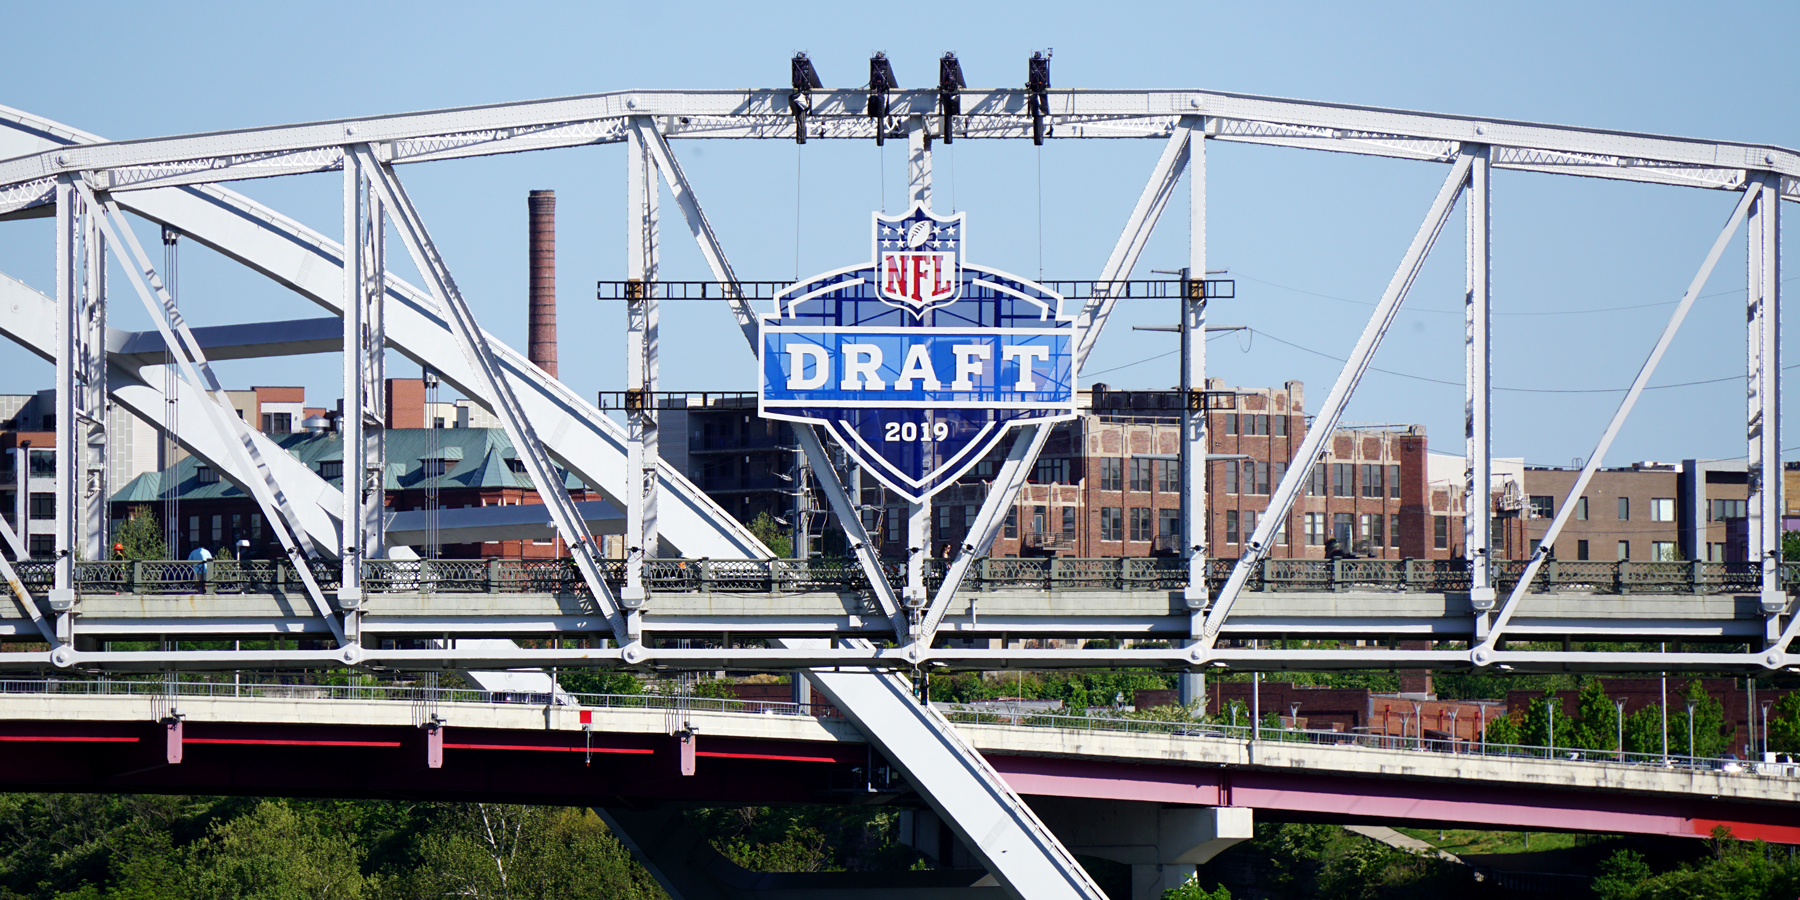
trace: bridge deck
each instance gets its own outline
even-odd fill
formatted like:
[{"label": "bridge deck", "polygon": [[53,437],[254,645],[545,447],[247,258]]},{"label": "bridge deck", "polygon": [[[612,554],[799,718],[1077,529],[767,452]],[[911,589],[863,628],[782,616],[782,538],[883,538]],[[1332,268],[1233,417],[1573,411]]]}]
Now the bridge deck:
[{"label": "bridge deck", "polygon": [[[483,793],[554,803],[608,801],[702,803],[845,802],[850,784],[881,764],[847,720],[815,717],[792,705],[653,696],[578,697],[586,706],[551,704],[548,697],[381,686],[178,684],[174,695],[158,682],[50,682],[0,681],[0,743],[16,754],[45,764],[9,766],[0,784],[11,789],[190,790],[465,798]],[[1739,835],[1800,844],[1793,813],[1800,777],[1787,765],[1726,771],[1715,761],[1547,758],[1542,748],[1463,747],[1466,752],[1304,741],[1288,731],[1254,742],[1224,726],[1118,720],[1043,719],[1061,727],[1001,724],[986,715],[957,726],[1016,790],[1025,795],[1254,807],[1282,817],[1337,821],[1411,821],[1526,828],[1704,836],[1719,822]],[[697,776],[680,777],[673,731],[697,730]],[[422,725],[443,722],[443,766],[429,769]],[[181,717],[182,764],[157,764],[173,717]],[[905,788],[864,783],[855,792],[895,797]]]},{"label": "bridge deck", "polygon": [[[1730,563],[1582,563],[1551,563],[1512,621],[1509,632],[1519,639],[1754,641],[1767,630],[1749,565]],[[1475,619],[1458,562],[1394,560],[1269,560],[1222,628],[1227,638],[1470,639]],[[950,605],[940,634],[948,638],[1045,636],[1185,637],[1192,628],[1177,559],[1043,560],[983,560]],[[579,635],[610,632],[578,577],[565,561],[453,560],[371,562],[362,609],[362,632],[379,638]],[[286,563],[141,561],[78,564],[79,632],[95,639],[130,640],[152,635],[261,637],[326,632]],[[751,561],[657,560],[643,614],[645,633],[671,636],[731,634],[873,636],[892,633],[859,569],[842,561]],[[15,605],[0,609],[0,634],[31,638],[36,632]],[[48,564],[25,563],[20,576],[33,591],[48,588]],[[320,562],[314,572],[328,590],[336,588],[337,564]],[[1231,561],[1213,561],[1214,575],[1222,579]],[[1789,566],[1792,583],[1800,583],[1800,567]]]}]

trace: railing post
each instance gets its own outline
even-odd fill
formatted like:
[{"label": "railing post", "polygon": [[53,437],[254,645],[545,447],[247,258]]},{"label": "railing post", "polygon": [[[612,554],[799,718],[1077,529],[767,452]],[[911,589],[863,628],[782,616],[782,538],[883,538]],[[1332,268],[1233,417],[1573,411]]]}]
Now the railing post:
[{"label": "railing post", "polygon": [[1559,579],[1559,562],[1552,557],[1544,566],[1544,592],[1549,593],[1554,591]]},{"label": "railing post", "polygon": [[1332,560],[1331,573],[1331,589],[1335,592],[1339,592],[1343,591],[1344,571],[1343,573],[1344,560],[1340,558]]},{"label": "railing post", "polygon": [[1689,572],[1690,592],[1697,595],[1704,593],[1705,582],[1704,563],[1697,559],[1689,560]]},{"label": "railing post", "polygon": [[1405,592],[1412,592],[1415,588],[1415,572],[1414,559],[1408,558],[1403,561],[1403,569],[1402,590]]},{"label": "railing post", "polygon": [[1617,565],[1617,579],[1618,593],[1622,595],[1629,593],[1629,580],[1628,576],[1630,560],[1620,560]]},{"label": "railing post", "polygon": [[142,584],[143,576],[143,564],[141,560],[133,560],[131,564],[129,575],[130,583],[130,592],[135,593],[144,593]]},{"label": "railing post", "polygon": [[203,593],[210,594],[216,593],[214,574],[214,569],[218,560],[202,561],[199,567],[199,576],[202,586]]}]

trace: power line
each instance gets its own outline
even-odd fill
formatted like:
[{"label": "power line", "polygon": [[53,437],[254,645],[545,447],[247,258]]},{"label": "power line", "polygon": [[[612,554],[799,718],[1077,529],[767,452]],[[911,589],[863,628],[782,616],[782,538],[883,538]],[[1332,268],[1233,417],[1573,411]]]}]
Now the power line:
[{"label": "power line", "polygon": [[[1585,309],[1523,312],[1494,311],[1492,315],[1529,317],[1536,316],[1564,316],[1671,306],[1677,304],[1679,300]],[[1293,287],[1245,275],[1241,271],[1234,273],[1234,277],[1293,292],[1335,301],[1374,308],[1375,302],[1359,300]],[[1461,310],[1447,310],[1424,307],[1401,307],[1402,311],[1461,316],[1465,313]],[[1701,295],[1695,299],[1705,299],[1743,293],[1745,289],[1734,289]],[[1783,279],[1783,283],[1795,280],[1800,276]]]},{"label": "power line", "polygon": [[[1497,391],[1527,393],[1580,394],[1624,393],[1628,388],[1600,389],[1538,389],[1503,387],[1493,387]],[[1301,351],[1338,362],[1346,362],[1344,358],[1335,356],[1285,340],[1260,329],[1247,329],[1254,333]],[[1460,387],[1464,386],[1464,382],[1439,379],[1370,366],[1371,370],[1399,377],[1437,384]],[[1656,390],[1694,386],[1743,380],[1745,376],[1738,375],[1712,379],[1661,385],[1648,386],[1644,390]],[[1799,364],[1784,367],[1784,371],[1788,369],[1800,368]]]}]

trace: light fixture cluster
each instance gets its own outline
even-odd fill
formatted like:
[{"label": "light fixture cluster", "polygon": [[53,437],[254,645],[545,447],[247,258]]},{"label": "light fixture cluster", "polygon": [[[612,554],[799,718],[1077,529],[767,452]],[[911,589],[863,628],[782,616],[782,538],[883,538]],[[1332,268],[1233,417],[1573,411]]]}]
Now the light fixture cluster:
[{"label": "light fixture cluster", "polygon": [[[866,110],[869,117],[877,120],[875,135],[877,146],[884,145],[886,134],[885,120],[892,110],[890,93],[898,89],[897,80],[885,52],[876,51],[870,59]],[[788,104],[796,122],[795,143],[804,144],[807,139],[807,120],[813,111],[812,91],[822,88],[822,83],[811,61],[803,50],[791,59],[791,91]],[[953,119],[962,114],[960,93],[967,85],[955,52],[945,52],[939,61],[938,105],[942,120],[941,138],[946,143],[953,142]],[[1033,143],[1041,146],[1046,135],[1044,121],[1048,113],[1051,51],[1038,51],[1028,60],[1026,85],[1028,107],[1033,123]]]}]

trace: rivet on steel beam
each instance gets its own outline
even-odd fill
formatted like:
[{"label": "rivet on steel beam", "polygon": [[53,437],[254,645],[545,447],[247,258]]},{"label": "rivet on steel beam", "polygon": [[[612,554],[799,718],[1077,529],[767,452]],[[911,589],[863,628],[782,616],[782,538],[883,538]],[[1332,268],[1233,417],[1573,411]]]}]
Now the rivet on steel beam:
[{"label": "rivet on steel beam", "polygon": [[67,166],[69,163],[69,156],[65,153],[59,153],[55,158],[55,162],[60,166]]},{"label": "rivet on steel beam", "polygon": [[345,126],[345,134],[348,136],[354,136],[358,130],[356,124],[350,124]]}]

